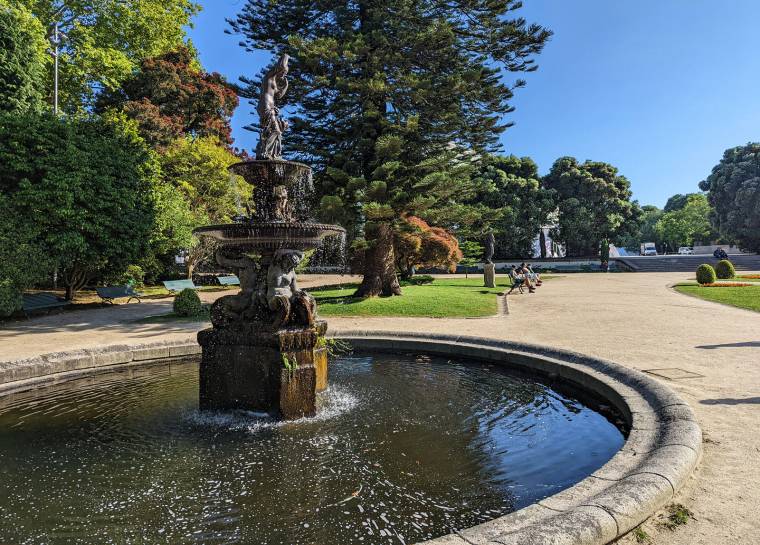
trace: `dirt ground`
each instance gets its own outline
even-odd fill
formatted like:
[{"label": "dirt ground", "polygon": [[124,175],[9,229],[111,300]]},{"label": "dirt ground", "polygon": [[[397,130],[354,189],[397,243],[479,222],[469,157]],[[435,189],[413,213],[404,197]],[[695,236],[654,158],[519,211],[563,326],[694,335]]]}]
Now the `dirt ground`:
[{"label": "dirt ground", "polygon": [[[671,531],[657,523],[657,517],[643,525],[653,544],[674,545],[760,544],[760,329],[760,314],[703,301],[676,293],[667,286],[691,277],[686,273],[641,273],[633,274],[568,274],[548,281],[535,293],[509,296],[509,315],[476,319],[379,318],[330,318],[331,331],[358,329],[445,332],[508,339],[569,349],[605,358],[641,370],[680,375],[685,378],[658,378],[681,394],[694,408],[704,432],[704,455],[696,474],[675,500],[690,509],[694,517],[685,525]],[[59,350],[193,336],[204,324],[180,323],[158,324],[135,323],[142,316],[169,312],[171,298],[93,310],[70,312],[0,325],[0,359],[6,360]],[[346,281],[347,277],[303,278],[303,287]],[[202,294],[207,302],[226,292]],[[638,543],[630,534],[622,543]]]}]

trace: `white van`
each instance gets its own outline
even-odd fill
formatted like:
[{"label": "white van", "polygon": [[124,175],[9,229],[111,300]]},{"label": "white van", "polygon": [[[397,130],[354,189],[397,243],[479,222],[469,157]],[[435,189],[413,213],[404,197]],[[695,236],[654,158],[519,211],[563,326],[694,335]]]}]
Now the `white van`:
[{"label": "white van", "polygon": [[640,245],[640,255],[645,256],[658,256],[656,248],[655,243],[651,242],[647,242]]}]

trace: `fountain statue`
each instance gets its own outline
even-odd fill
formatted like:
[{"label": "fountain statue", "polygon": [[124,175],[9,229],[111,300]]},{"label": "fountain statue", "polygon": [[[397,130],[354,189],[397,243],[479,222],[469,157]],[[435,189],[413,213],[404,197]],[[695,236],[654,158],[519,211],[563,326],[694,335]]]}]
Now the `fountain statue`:
[{"label": "fountain statue", "polygon": [[314,415],[316,410],[316,393],[327,386],[327,357],[324,339],[327,323],[318,319],[316,302],[309,294],[298,288],[295,269],[304,258],[304,252],[318,247],[325,236],[345,234],[342,227],[312,222],[310,213],[312,185],[311,170],[306,164],[282,160],[282,135],[289,125],[280,116],[276,101],[282,99],[287,89],[288,56],[283,54],[279,60],[264,76],[257,110],[260,118],[260,137],[255,159],[232,165],[229,170],[242,176],[253,185],[253,212],[237,218],[237,223],[202,227],[195,230],[196,235],[214,239],[217,244],[215,257],[218,264],[236,273],[240,279],[240,293],[219,298],[211,307],[212,327],[198,333],[198,339],[203,353],[200,368],[200,409],[205,410],[239,409],[277,412],[287,420]]}]

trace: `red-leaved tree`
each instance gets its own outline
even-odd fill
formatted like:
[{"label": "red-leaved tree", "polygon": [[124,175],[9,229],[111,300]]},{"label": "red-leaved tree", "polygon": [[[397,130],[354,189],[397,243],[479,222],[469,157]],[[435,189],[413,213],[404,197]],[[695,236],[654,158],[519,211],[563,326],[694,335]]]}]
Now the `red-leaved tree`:
[{"label": "red-leaved tree", "polygon": [[121,109],[131,118],[137,120],[142,137],[156,149],[165,149],[172,141],[185,136],[214,136],[227,146],[232,144],[230,120],[239,100],[231,85],[218,73],[207,73],[198,68],[192,53],[188,48],[182,47],[174,51],[144,60],[139,69],[116,90],[104,93],[98,98],[97,109],[100,113],[111,108]]},{"label": "red-leaved tree", "polygon": [[463,257],[457,239],[445,229],[440,227],[432,227],[419,217],[409,215],[404,218],[404,227],[395,234],[394,242],[397,266],[403,276],[409,277],[414,266],[445,268],[452,272],[456,269],[456,265]]}]

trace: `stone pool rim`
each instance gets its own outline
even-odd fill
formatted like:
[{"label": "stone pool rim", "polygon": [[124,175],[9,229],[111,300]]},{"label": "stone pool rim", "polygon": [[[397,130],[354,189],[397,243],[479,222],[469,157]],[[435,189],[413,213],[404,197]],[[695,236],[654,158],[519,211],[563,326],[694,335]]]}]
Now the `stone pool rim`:
[{"label": "stone pool rim", "polygon": [[[640,372],[609,361],[570,351],[516,342],[457,335],[404,333],[384,331],[342,331],[331,336],[346,341],[356,349],[386,352],[412,352],[469,358],[507,367],[554,380],[562,380],[604,399],[616,408],[629,426],[629,436],[622,448],[603,466],[575,485],[517,511],[482,524],[425,542],[431,545],[540,544],[605,545],[627,533],[668,503],[689,478],[700,459],[702,447],[702,432],[688,403],[665,385]],[[30,358],[0,362],[0,396],[131,366],[189,358],[200,354],[200,347],[194,339],[143,344],[118,345],[46,354]]]}]

